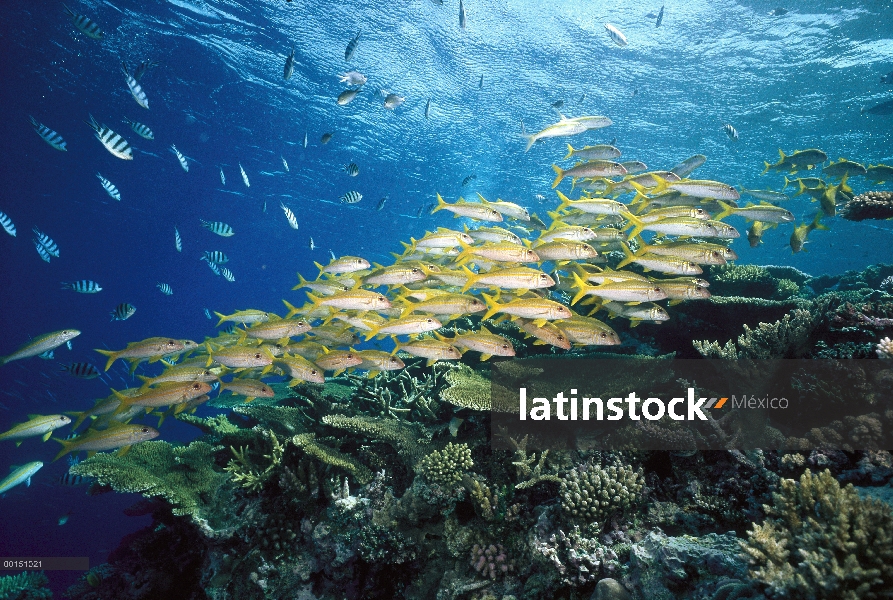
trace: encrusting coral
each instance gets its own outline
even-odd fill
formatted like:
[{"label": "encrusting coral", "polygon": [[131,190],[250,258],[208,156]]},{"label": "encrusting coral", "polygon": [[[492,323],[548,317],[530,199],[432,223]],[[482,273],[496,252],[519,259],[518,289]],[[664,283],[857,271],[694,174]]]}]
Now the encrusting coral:
[{"label": "encrusting coral", "polygon": [[762,525],[754,525],[742,547],[750,558],[752,577],[765,585],[773,598],[856,600],[887,598],[893,586],[893,512],[888,505],[873,499],[862,499],[851,484],[842,488],[829,471],[814,475],[807,469],[798,482],[789,479],[781,480],[781,492],[773,495],[773,505],[765,507],[768,518]]},{"label": "encrusting coral", "polygon": [[887,191],[870,191],[865,193],[857,195],[843,205],[838,208],[838,214],[845,219],[853,221],[860,221],[868,219],[889,219],[893,218],[893,192]]}]

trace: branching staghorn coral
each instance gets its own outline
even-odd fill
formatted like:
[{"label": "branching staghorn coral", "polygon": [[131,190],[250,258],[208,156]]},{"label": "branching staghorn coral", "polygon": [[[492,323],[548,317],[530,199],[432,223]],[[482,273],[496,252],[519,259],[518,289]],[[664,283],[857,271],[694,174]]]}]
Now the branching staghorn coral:
[{"label": "branching staghorn coral", "polygon": [[270,462],[262,470],[246,456],[248,450],[244,446],[237,450],[230,446],[230,450],[236,459],[230,461],[224,469],[232,475],[234,481],[251,492],[258,492],[270,477],[273,472],[281,463],[285,448],[279,441],[275,434],[266,430],[265,437],[270,440],[271,448],[270,453],[262,456]]},{"label": "branching staghorn coral", "polygon": [[874,499],[862,499],[851,484],[842,489],[829,470],[815,476],[807,469],[798,481],[782,479],[780,493],[773,494],[773,506],[765,506],[768,519],[761,525],[754,525],[742,547],[750,558],[752,577],[766,585],[774,596],[795,599],[857,600],[889,597],[889,590],[893,589],[893,512],[888,505]]},{"label": "branching staghorn coral", "polygon": [[391,445],[412,467],[424,453],[429,442],[425,430],[419,425],[398,419],[357,416],[336,415],[325,415],[321,420],[324,424]]},{"label": "branching staghorn coral", "polygon": [[751,359],[794,358],[803,356],[809,349],[808,343],[810,335],[819,325],[824,317],[824,311],[815,307],[811,310],[796,309],[775,323],[760,323],[754,330],[744,324],[745,332],[737,339],[737,345],[731,340],[724,345],[714,342],[694,340],[693,345],[700,354],[707,358],[732,359]]},{"label": "branching staghorn coral", "polygon": [[524,478],[521,482],[515,485],[515,489],[525,489],[533,486],[539,483],[548,481],[556,483],[561,483],[562,479],[556,475],[543,472],[548,450],[542,451],[538,460],[535,453],[528,456],[527,451],[528,436],[526,434],[519,442],[509,437],[508,440],[515,450],[516,458],[512,463],[516,468],[519,478]]}]

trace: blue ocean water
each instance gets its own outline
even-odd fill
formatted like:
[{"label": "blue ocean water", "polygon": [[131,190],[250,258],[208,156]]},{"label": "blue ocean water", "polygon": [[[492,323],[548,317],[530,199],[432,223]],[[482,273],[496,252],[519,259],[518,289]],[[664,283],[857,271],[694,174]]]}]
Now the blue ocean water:
[{"label": "blue ocean water", "polygon": [[[95,41],[76,30],[60,4],[9,0],[0,17],[2,47],[0,208],[18,227],[17,238],[0,233],[0,354],[10,353],[30,337],[70,326],[84,332],[51,360],[29,359],[0,367],[0,431],[24,420],[27,414],[80,410],[131,381],[120,363],[101,379],[81,381],[59,371],[68,362],[104,363],[93,348],[117,348],[152,335],[200,340],[216,331],[203,309],[228,313],[244,307],[283,312],[282,298],[301,302],[294,275],[315,276],[313,263],[348,254],[386,263],[409,237],[458,222],[445,213],[427,214],[436,196],[512,200],[543,216],[556,205],[550,166],[564,156],[566,140],[575,146],[616,141],[624,157],[664,170],[696,152],[709,158],[696,175],[754,189],[782,189],[781,174],[760,175],[764,160],[776,162],[779,149],[822,148],[832,160],[842,156],[868,165],[893,162],[893,117],[860,114],[860,109],[890,99],[893,87],[878,82],[893,66],[893,16],[888,2],[818,2],[772,17],[776,3],[723,1],[668,4],[660,28],[646,15],[660,8],[647,2],[467,2],[468,28],[459,29],[458,1],[404,3],[245,1],[73,2],[70,7],[100,23],[106,39]],[[149,519],[125,517],[121,510],[137,499],[114,494],[88,498],[82,489],[58,486],[66,461],[51,462],[59,445],[30,439],[18,447],[3,441],[0,468],[39,459],[47,463],[27,488],[19,486],[0,499],[0,556],[90,556],[92,565],[103,561],[123,535],[147,524]],[[893,229],[888,222],[857,223],[827,219],[831,231],[812,233],[807,253],[792,254],[787,243],[793,224],[767,232],[762,246],[752,249],[743,238],[733,244],[743,263],[791,265],[817,276],[889,261]],[[546,140],[525,153],[520,124],[535,132],[558,119],[551,105],[561,99],[566,116],[607,115],[613,126],[571,138]],[[127,138],[135,149],[132,163],[109,155],[84,123],[90,114]],[[141,109],[128,91],[120,66],[123,59],[131,70],[147,58],[161,63],[140,79],[152,108]],[[340,73],[356,69],[369,77],[359,96],[347,106],[336,106]],[[59,244],[61,257],[45,264],[28,238],[36,226]],[[235,283],[214,275],[199,258],[212,249],[226,252]],[[56,152],[32,131],[29,115],[64,136],[68,152]],[[818,206],[802,195],[785,204],[801,222],[810,221]],[[60,290],[60,281],[96,280],[103,291],[91,296]],[[174,422],[164,424],[162,439],[187,441],[196,431]],[[201,227],[200,220],[228,222],[237,234],[224,239]],[[138,309],[127,322],[109,322],[108,312],[124,301]],[[122,121],[125,117],[151,126],[156,139],[142,140]],[[400,94],[407,102],[393,111],[384,109],[380,89]],[[604,31],[606,21],[622,29],[630,43],[618,48]],[[111,200],[96,179],[97,171],[117,185],[122,201]],[[77,573],[49,573],[55,590],[65,589]],[[297,61],[290,81],[281,77],[285,58],[293,47]],[[286,224],[280,202],[292,208],[301,227],[296,231]],[[345,46],[359,31],[361,39],[352,61],[344,61]],[[358,204],[342,204],[338,198],[352,189],[364,195]],[[184,173],[169,145],[188,156],[190,170]],[[721,128],[733,124],[740,138],[732,142]],[[354,162],[361,172],[348,178],[342,166]],[[174,227],[183,237],[182,253],[174,248]],[[168,282],[174,295],[163,296],[155,286]],[[867,188],[859,178],[851,182],[857,193]],[[250,188],[241,181],[240,163],[250,179]],[[744,231],[746,222],[733,216],[729,221]],[[56,520],[71,510],[70,520],[61,527]]]}]

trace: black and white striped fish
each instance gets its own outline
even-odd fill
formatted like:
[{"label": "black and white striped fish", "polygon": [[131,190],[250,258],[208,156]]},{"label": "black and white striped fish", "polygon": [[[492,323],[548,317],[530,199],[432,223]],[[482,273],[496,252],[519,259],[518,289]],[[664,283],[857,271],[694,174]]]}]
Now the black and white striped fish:
[{"label": "black and white striped fish", "polygon": [[181,166],[185,172],[189,172],[189,166],[186,157],[176,149],[175,145],[171,144],[171,149],[177,157],[179,161]]},{"label": "black and white striped fish", "polygon": [[359,192],[355,191],[350,191],[339,198],[341,203],[351,204],[360,202],[362,200],[362,196]]},{"label": "black and white striped fish", "polygon": [[182,252],[182,243],[180,235],[177,228],[175,226],[175,247],[178,252]]},{"label": "black and white striped fish", "polygon": [[209,262],[218,264],[223,264],[228,263],[229,259],[223,252],[219,251],[205,251],[203,255],[200,260],[205,260]]},{"label": "black and white striped fish", "polygon": [[739,138],[738,133],[734,127],[730,124],[726,124],[723,126],[723,130],[732,141],[738,141]]},{"label": "black and white striped fish", "polygon": [[91,294],[100,292],[103,288],[95,282],[91,280],[79,280],[74,282],[61,282],[61,289],[68,289],[80,293],[87,293]]},{"label": "black and white striped fish", "polygon": [[343,169],[348,176],[354,177],[359,174],[359,168],[354,162],[344,166]]},{"label": "black and white striped fish", "polygon": [[59,257],[59,248],[51,238],[42,232],[37,227],[33,227],[33,231],[37,237],[35,241],[42,246],[48,254],[54,257]]},{"label": "black and white striped fish", "polygon": [[311,251],[316,249],[316,246],[312,237],[310,237],[309,242],[309,248]]},{"label": "black and white striped fish", "polygon": [[46,251],[45,247],[41,244],[39,240],[35,239],[33,240],[36,249],[38,253],[42,260],[49,263],[51,259],[51,255]]},{"label": "black and white striped fish", "polygon": [[0,224],[7,233],[14,237],[16,236],[16,229],[14,224],[9,216],[2,212],[0,212]]},{"label": "black and white striped fish", "polygon": [[132,149],[130,145],[121,135],[114,132],[103,124],[100,124],[89,114],[90,121],[88,124],[95,132],[96,137],[106,148],[110,153],[119,158],[125,160],[133,160]]},{"label": "black and white striped fish", "polygon": [[230,282],[234,282],[235,278],[233,274],[230,270],[223,266],[221,266],[220,269],[222,275],[226,280]]},{"label": "black and white striped fish", "polygon": [[172,289],[170,285],[166,283],[159,283],[155,286],[165,295],[172,295],[173,293]]},{"label": "black and white striped fish", "polygon": [[360,34],[359,31],[354,38],[349,42],[346,48],[345,55],[345,60],[350,61],[353,57],[356,51],[359,42]]},{"label": "black and white striped fish", "polygon": [[91,38],[99,40],[103,39],[103,33],[97,24],[87,17],[76,13],[64,4],[63,6],[70,16],[75,26],[82,32]]},{"label": "black and white striped fish", "polygon": [[227,237],[234,235],[232,227],[225,223],[221,222],[208,222],[200,219],[201,223],[203,227],[220,236]]},{"label": "black and white striped fish", "polygon": [[118,201],[122,200],[121,199],[120,193],[116,186],[107,179],[103,177],[100,173],[96,173],[97,176],[106,192],[107,192],[109,196]]},{"label": "black and white striped fish", "polygon": [[154,134],[149,127],[144,124],[130,120],[130,119],[125,117],[123,121],[130,126],[133,131],[145,139],[154,140]]},{"label": "black and white striped fish", "polygon": [[122,72],[124,73],[126,82],[136,102],[142,107],[149,110],[149,105],[147,97],[145,93],[135,78],[129,74],[125,63],[122,60]]},{"label": "black and white striped fish", "polygon": [[224,185],[225,185],[226,181],[224,173],[221,166],[220,170],[220,174],[221,184]]},{"label": "black and white striped fish", "polygon": [[144,74],[151,68],[158,66],[160,63],[147,59],[139,64],[132,75],[138,82]]},{"label": "black and white striped fish", "polygon": [[37,133],[43,140],[54,148],[61,151],[67,151],[66,144],[62,136],[37,121],[33,116],[29,116],[32,125]]},{"label": "black and white striped fish", "polygon": [[289,172],[289,167],[287,162],[285,158],[281,156],[281,158],[284,168],[286,172]]},{"label": "black and white striped fish", "polygon": [[122,321],[126,320],[135,314],[136,308],[132,305],[128,303],[121,303],[110,312],[112,322],[113,321]]},{"label": "black and white striped fish", "polygon": [[289,80],[293,73],[294,69],[295,53],[294,47],[285,62],[283,75],[285,80]]},{"label": "black and white striped fish", "polygon": [[67,471],[59,478],[59,484],[66,486],[75,486],[87,484],[91,483],[92,479],[88,477],[84,477],[80,475],[75,475]]},{"label": "black and white striped fish", "polygon": [[244,183],[245,183],[246,187],[250,187],[250,183],[247,175],[244,169],[239,162],[239,166],[242,178]]},{"label": "black and white striped fish", "polygon": [[380,211],[383,209],[389,197],[387,194],[386,196],[382,197],[379,202],[377,206],[377,210]]},{"label": "black and white striped fish", "polygon": [[72,376],[84,379],[93,379],[100,376],[100,373],[96,366],[89,363],[81,362],[76,362],[61,366],[61,370],[67,372]]},{"label": "black and white striped fish", "polygon": [[291,228],[297,230],[299,227],[297,220],[294,214],[284,203],[280,202],[280,205],[283,210],[289,224]]},{"label": "black and white striped fish", "polygon": [[209,267],[215,275],[220,275],[220,271],[217,264],[209,261],[207,263]]}]

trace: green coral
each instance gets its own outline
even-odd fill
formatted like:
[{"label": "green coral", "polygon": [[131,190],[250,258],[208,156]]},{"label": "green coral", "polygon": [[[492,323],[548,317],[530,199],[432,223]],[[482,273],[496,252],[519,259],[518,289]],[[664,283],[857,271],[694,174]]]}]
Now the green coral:
[{"label": "green coral", "polygon": [[49,582],[47,577],[41,572],[24,572],[17,575],[5,576],[0,577],[0,600],[40,600],[52,598],[52,593],[47,587]]},{"label": "green coral", "polygon": [[404,458],[413,464],[421,457],[427,444],[427,436],[424,428],[417,424],[407,422],[399,419],[358,416],[349,416],[336,414],[323,416],[322,421],[326,425],[390,444]]},{"label": "green coral", "polygon": [[455,406],[463,408],[469,408],[474,410],[487,411],[491,409],[491,381],[466,365],[460,363],[456,368],[446,373],[444,378],[449,385],[441,394],[441,399]]},{"label": "green coral", "polygon": [[745,332],[737,339],[737,345],[731,340],[724,345],[714,342],[694,340],[693,344],[697,351],[706,358],[743,359],[795,358],[803,356],[809,349],[808,343],[810,336],[824,318],[824,311],[814,306],[812,310],[795,309],[775,323],[760,323],[754,330],[744,324]]},{"label": "green coral", "polygon": [[562,509],[575,519],[602,523],[615,512],[622,512],[639,501],[644,484],[642,469],[636,471],[630,466],[623,465],[604,468],[594,463],[588,463],[576,467],[564,475],[560,487],[560,497]]},{"label": "green coral", "polygon": [[767,268],[756,265],[728,265],[716,265],[711,268],[711,292],[715,290],[718,295],[747,296],[765,298],[769,298],[775,293],[777,280],[772,275]]},{"label": "green coral", "polygon": [[418,468],[421,473],[429,483],[451,488],[461,481],[463,476],[474,464],[471,456],[471,452],[467,444],[455,444],[450,442],[441,450],[435,450],[423,458],[419,463]]},{"label": "green coral", "polygon": [[301,408],[276,406],[252,405],[240,406],[233,409],[235,413],[243,414],[259,422],[263,430],[269,430],[277,434],[290,437],[305,432],[307,417]]},{"label": "green coral", "polygon": [[71,467],[70,472],[75,475],[95,478],[100,485],[110,486],[116,491],[126,493],[140,493],[147,497],[160,497],[171,503],[174,515],[188,515],[198,522],[205,519],[216,494],[229,478],[227,474],[214,469],[216,452],[222,448],[196,440],[187,446],[175,446],[163,441],[147,441],[133,446],[129,452],[122,456],[110,453],[99,453]]},{"label": "green coral", "polygon": [[800,286],[795,281],[788,279],[779,279],[777,282],[777,287],[776,296],[782,299],[786,299],[794,296],[798,294],[800,290]]},{"label": "green coral", "polygon": [[773,494],[773,506],[765,506],[769,518],[761,525],[754,524],[742,546],[750,558],[752,577],[768,586],[775,596],[794,599],[814,599],[857,600],[889,597],[889,592],[893,587],[893,512],[888,505],[873,499],[861,499],[851,484],[842,489],[829,470],[815,476],[807,469],[798,482],[790,479],[781,480],[781,493]]},{"label": "green coral", "polygon": [[364,465],[350,456],[318,442],[315,438],[315,434],[308,433],[294,436],[291,441],[296,447],[301,448],[304,452],[323,463],[343,469],[351,473],[358,482],[364,485],[372,480],[372,472]]},{"label": "green coral", "polygon": [[222,437],[239,433],[242,429],[234,424],[223,414],[206,418],[202,418],[188,413],[181,413],[175,417],[181,421],[192,425],[198,428],[207,435]]},{"label": "green coral", "polygon": [[247,448],[242,447],[238,450],[231,446],[230,449],[235,458],[228,463],[224,470],[231,474],[234,481],[249,491],[257,492],[261,489],[275,469],[281,464],[285,448],[279,441],[275,434],[267,430],[264,435],[270,440],[271,447],[270,454],[262,455],[268,465],[260,470],[255,463],[250,460]]}]

